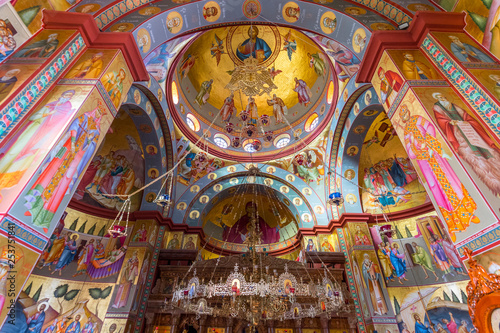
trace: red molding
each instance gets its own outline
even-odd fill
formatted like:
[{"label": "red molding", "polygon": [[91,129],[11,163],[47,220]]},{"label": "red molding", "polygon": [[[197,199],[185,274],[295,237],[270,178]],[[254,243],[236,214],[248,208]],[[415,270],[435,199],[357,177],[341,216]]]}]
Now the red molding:
[{"label": "red molding", "polygon": [[134,81],[149,81],[149,75],[143,63],[142,58],[132,33],[128,33],[100,32],[92,15],[79,13],[54,11],[43,9],[42,25],[44,29],[74,29],[79,31],[82,37],[89,48],[104,49],[117,49],[121,50],[123,55],[132,74]]},{"label": "red molding", "polygon": [[465,13],[448,13],[427,11],[425,12],[417,12],[407,30],[391,31],[375,31],[372,35],[359,71],[356,80],[357,83],[370,83],[373,76],[384,51],[392,49],[418,49],[423,40],[430,31],[464,32],[465,23]]}]

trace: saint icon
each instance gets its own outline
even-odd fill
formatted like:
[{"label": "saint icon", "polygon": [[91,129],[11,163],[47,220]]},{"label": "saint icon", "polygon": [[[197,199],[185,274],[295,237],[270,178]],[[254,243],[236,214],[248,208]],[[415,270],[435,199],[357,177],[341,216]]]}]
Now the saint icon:
[{"label": "saint icon", "polygon": [[260,63],[266,60],[271,56],[272,51],[268,44],[262,39],[258,37],[259,33],[259,30],[257,26],[251,26],[248,30],[248,34],[249,38],[239,45],[236,52],[237,57],[242,61],[250,57],[257,59]]}]

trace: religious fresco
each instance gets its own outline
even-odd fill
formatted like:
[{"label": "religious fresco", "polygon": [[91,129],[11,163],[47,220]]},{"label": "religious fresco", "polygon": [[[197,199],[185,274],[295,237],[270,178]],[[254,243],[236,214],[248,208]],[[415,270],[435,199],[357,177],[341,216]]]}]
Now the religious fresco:
[{"label": "religious fresco", "polygon": [[123,56],[120,52],[115,58],[106,70],[106,73],[102,76],[100,80],[109,96],[114,106],[118,108],[125,99],[126,99],[127,93],[131,86],[133,79]]},{"label": "religious fresco", "polygon": [[324,252],[336,252],[340,251],[339,243],[338,241],[338,237],[336,233],[335,233],[327,235],[323,234],[318,235],[318,237],[319,251]]},{"label": "religious fresco", "polygon": [[431,89],[425,88],[414,88],[415,93],[421,101],[428,113],[435,122],[451,148],[458,156],[462,162],[468,166],[467,170],[481,190],[482,195],[486,197],[494,208],[500,208],[498,201],[500,194],[500,146],[493,137],[481,124],[466,105],[454,92],[452,88],[436,88]]},{"label": "religious fresco", "polygon": [[386,113],[381,112],[373,122],[367,132],[362,146],[358,168],[359,172],[358,182],[369,191],[362,191],[362,203],[364,212],[375,214],[379,214],[383,212],[395,212],[419,206],[428,201],[425,191],[419,180],[416,172],[391,122],[387,117]]},{"label": "religious fresco", "polygon": [[[446,225],[451,238],[454,243],[465,239],[480,230],[482,225],[486,226],[494,216],[488,207],[482,204],[483,200],[445,142],[437,127],[431,123],[431,120],[412,91],[410,90],[406,95],[394,115],[392,122],[395,127],[399,137],[404,138],[404,145],[415,168],[428,192],[433,194],[431,198],[437,207]],[[422,146],[422,142],[429,144]]]},{"label": "religious fresco", "polygon": [[169,250],[177,250],[181,249],[181,247],[183,236],[183,232],[169,232],[168,234],[164,236],[164,248],[168,249]]},{"label": "religious fresco", "polygon": [[32,35],[20,19],[10,2],[7,2],[0,5],[0,30],[2,33],[2,40],[0,43],[0,64]]},{"label": "religious fresco", "polygon": [[90,49],[85,52],[73,66],[65,76],[65,78],[74,79],[95,79],[99,78],[116,54],[116,50],[98,50]]},{"label": "religious fresco", "polygon": [[441,76],[434,67],[427,59],[420,50],[389,50],[387,51],[398,68],[406,80],[442,80]]},{"label": "religious fresco", "polygon": [[487,70],[479,69],[468,69],[471,73],[486,89],[493,97],[495,99],[500,100],[500,70],[491,69]]},{"label": "religious fresco", "polygon": [[369,235],[369,231],[366,223],[362,222],[350,222],[348,225],[351,237],[352,237],[353,245],[372,245],[371,239],[370,239]]},{"label": "religious fresco", "polygon": [[154,241],[157,235],[157,229],[158,229],[157,225],[154,221],[146,220],[137,220],[134,225],[134,230],[132,231],[130,241],[133,242],[147,242],[153,246],[154,246]]},{"label": "religious fresco", "polygon": [[382,274],[382,269],[378,263],[376,253],[372,250],[356,250],[352,255],[357,264],[362,282],[360,286],[364,295],[364,297],[368,304],[370,312],[373,316],[382,316],[393,315],[387,301],[388,297],[384,282],[384,277]]},{"label": "religious fresco", "polygon": [[470,3],[465,0],[447,0],[456,3],[457,6],[445,8],[449,11],[460,12],[467,11],[469,15],[465,16],[466,24],[465,30],[496,57],[500,57],[500,40],[497,32],[499,27],[499,21],[500,1],[496,0],[490,1],[481,1]]},{"label": "religious fresco", "polygon": [[[118,210],[121,206],[124,200],[120,197],[106,196],[107,194],[112,195],[121,195],[131,193],[143,186],[145,181],[144,160],[142,146],[140,136],[136,127],[127,112],[122,111],[117,114],[111,125],[111,130],[107,135],[103,143],[100,147],[78,186],[79,200],[88,204],[95,206]],[[131,197],[131,210],[137,210],[140,206],[142,194],[138,194]]]},{"label": "religious fresco", "polygon": [[302,246],[305,251],[308,252],[318,252],[318,237],[316,236],[304,236],[303,238],[303,242]]},{"label": "religious fresco", "polygon": [[16,90],[18,88],[26,82],[26,80],[41,66],[38,64],[17,64],[9,63],[0,65],[0,104],[7,100]]},{"label": "religious fresco", "polygon": [[[12,193],[18,193],[26,184],[28,180],[47,154],[44,165],[48,166],[67,138],[62,138],[54,148],[55,139],[68,132],[65,127],[76,125],[81,121],[87,120],[92,113],[92,119],[99,108],[97,119],[95,133],[89,138],[93,139],[91,145],[82,146],[81,154],[85,153],[89,147],[88,154],[93,153],[94,145],[101,141],[100,128],[107,130],[111,116],[104,106],[99,106],[100,100],[99,94],[94,90],[82,108],[83,101],[88,98],[93,86],[80,86],[66,85],[64,86],[56,86],[33,112],[27,116],[25,121],[19,127],[18,131],[0,150],[3,157],[0,163],[0,194],[2,198],[0,202],[0,211],[6,211],[17,197]],[[24,193],[26,200],[17,200],[30,203],[31,205],[19,207],[23,221],[28,217],[34,215],[30,212],[25,215],[27,208],[31,211],[32,203],[42,203],[30,193]],[[87,161],[80,156],[76,159],[71,159],[84,167]],[[58,165],[54,164],[55,169],[49,169],[40,176],[52,176],[49,172],[57,172]],[[50,182],[50,178],[46,178],[47,182],[42,184],[36,184],[33,186],[42,186],[42,191]],[[47,229],[46,222],[50,223],[51,217],[43,218],[43,227]],[[55,158],[53,163],[63,161],[59,158]],[[70,175],[78,177],[78,172]],[[74,121],[75,111],[79,110]],[[60,185],[65,187],[70,183]],[[43,200],[44,205],[49,201]],[[87,138],[85,134],[82,138]]]},{"label": "religious fresco", "polygon": [[14,7],[22,21],[27,27],[32,34],[38,31],[41,27],[42,10],[45,9],[49,10],[66,11],[70,7],[76,3],[72,0],[19,0],[12,3]]},{"label": "religious fresco", "polygon": [[16,50],[12,58],[20,58],[18,59],[12,59],[12,61],[19,61],[35,63],[44,61],[56,52],[75,32],[71,30],[50,30],[44,29],[39,33],[20,49]]},{"label": "religious fresco", "polygon": [[378,258],[387,287],[428,285],[438,283],[444,283],[468,280],[468,275],[442,223],[437,216],[431,215],[412,219],[414,225],[401,224],[396,221],[392,224],[377,225],[370,228],[372,237],[375,244]]},{"label": "religious fresco", "polygon": [[117,318],[109,317],[105,318],[100,332],[105,333],[123,332],[127,332],[132,326],[132,322],[130,320],[119,318]]},{"label": "religious fresco", "polygon": [[[125,256],[121,271],[118,275],[117,283],[111,295],[111,299],[106,313],[121,312],[128,312],[134,305],[138,303],[136,299],[136,293],[143,287],[147,274],[144,273],[149,265],[150,255],[149,249],[145,247],[130,247]],[[143,276],[139,275],[144,272]]]},{"label": "religious fresco", "polygon": [[226,242],[242,244],[246,236],[250,217],[257,213],[259,217],[257,224],[262,233],[262,244],[271,244],[281,242],[287,240],[296,234],[298,229],[296,219],[289,206],[281,201],[279,197],[261,186],[256,186],[256,188],[247,185],[229,189],[213,198],[210,204],[204,209],[202,216],[205,234],[209,234],[215,239],[219,239]]},{"label": "religious fresco", "polygon": [[199,240],[198,235],[190,234],[186,234],[184,237],[184,241],[182,247],[182,249],[187,250],[194,250],[198,249],[199,244]]},{"label": "religious fresco", "polygon": [[177,145],[177,151],[178,159],[181,160],[178,171],[177,182],[187,187],[196,182],[200,179],[212,172],[225,166],[229,162],[208,154],[202,151],[190,142],[180,141]]},{"label": "religious fresco", "polygon": [[432,32],[432,36],[436,38],[447,50],[451,54],[461,63],[494,63],[493,58],[480,48],[472,38],[463,33],[454,33]]},{"label": "religious fresco", "polygon": [[417,287],[401,288],[388,288],[388,292],[397,317],[400,332],[410,331],[419,332],[425,332],[429,330],[436,332],[442,331],[443,332],[468,332],[474,329],[468,312],[466,287],[468,282],[464,281],[451,284],[431,285],[421,288]]},{"label": "religious fresco", "polygon": [[375,73],[372,79],[372,83],[381,103],[386,111],[387,113],[403,85],[404,81],[400,73],[387,53],[384,52],[380,60]]}]

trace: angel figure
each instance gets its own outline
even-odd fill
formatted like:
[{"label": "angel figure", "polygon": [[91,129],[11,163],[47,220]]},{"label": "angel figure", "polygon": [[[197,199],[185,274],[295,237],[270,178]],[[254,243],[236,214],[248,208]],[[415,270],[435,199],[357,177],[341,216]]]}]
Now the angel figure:
[{"label": "angel figure", "polygon": [[225,54],[224,49],[223,42],[215,33],[215,44],[213,41],[210,50],[212,57],[215,57],[216,59],[217,66],[219,65],[222,53],[223,54]]},{"label": "angel figure", "polygon": [[313,54],[307,53],[307,55],[309,59],[309,67],[313,68],[317,75],[320,76],[324,76],[326,72],[326,66],[325,61],[323,58],[322,54],[321,54],[317,52]]},{"label": "angel figure", "polygon": [[283,50],[287,51],[287,54],[290,61],[291,61],[292,57],[292,54],[296,52],[297,46],[296,40],[292,37],[292,34],[290,29],[289,31],[284,37],[283,35],[284,39]]},{"label": "angel figure", "polygon": [[379,143],[380,141],[379,137],[378,139],[378,134],[379,133],[375,132],[373,137],[370,139],[362,143],[365,144],[366,144],[366,148],[367,148],[373,144]]},{"label": "angel figure", "polygon": [[182,78],[188,77],[187,76],[190,70],[194,65],[196,61],[197,57],[190,54],[187,55],[187,56],[182,62],[180,66],[179,72],[180,72]]}]

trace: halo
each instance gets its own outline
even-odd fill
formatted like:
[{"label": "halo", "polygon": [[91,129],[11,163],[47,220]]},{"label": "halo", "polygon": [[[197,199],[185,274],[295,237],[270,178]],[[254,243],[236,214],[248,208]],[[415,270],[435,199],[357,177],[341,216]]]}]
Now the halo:
[{"label": "halo", "polygon": [[37,307],[37,311],[40,311],[40,307],[43,305],[45,305],[45,309],[48,309],[49,307],[49,303],[48,301],[44,301],[40,303]]},{"label": "halo", "polygon": [[72,233],[70,236],[70,239],[73,239],[73,236],[75,235],[78,237],[74,240],[78,240],[80,236],[78,236],[80,235],[76,233]]}]

